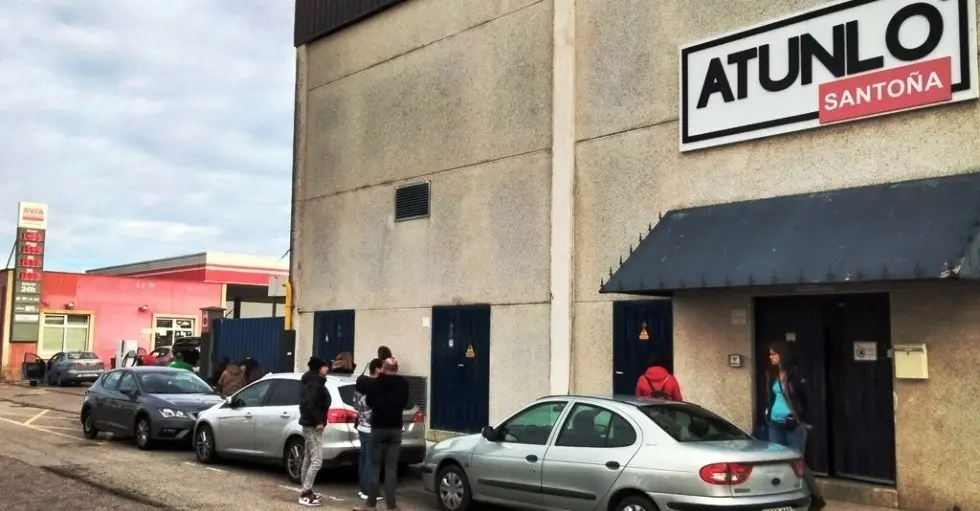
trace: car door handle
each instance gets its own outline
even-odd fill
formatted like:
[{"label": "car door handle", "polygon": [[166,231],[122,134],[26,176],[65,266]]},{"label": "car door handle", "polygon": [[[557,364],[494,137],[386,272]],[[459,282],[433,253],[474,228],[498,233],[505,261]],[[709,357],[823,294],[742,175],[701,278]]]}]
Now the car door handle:
[{"label": "car door handle", "polygon": [[538,461],[538,457],[537,456],[532,454],[533,455],[527,455],[525,459],[529,462],[534,463]]},{"label": "car door handle", "polygon": [[290,414],[287,412],[282,412],[280,416],[281,418],[286,419],[290,418]]},{"label": "car door handle", "polygon": [[620,468],[620,464],[618,462],[614,461],[610,461],[605,464],[605,465],[608,469],[613,470],[617,470]]},{"label": "car door handle", "polygon": [[624,374],[623,371],[615,371],[615,374],[618,375],[622,375]]},{"label": "car door handle", "polygon": [[244,416],[244,418],[249,419],[251,419],[252,418],[252,414],[249,412],[247,412]]}]

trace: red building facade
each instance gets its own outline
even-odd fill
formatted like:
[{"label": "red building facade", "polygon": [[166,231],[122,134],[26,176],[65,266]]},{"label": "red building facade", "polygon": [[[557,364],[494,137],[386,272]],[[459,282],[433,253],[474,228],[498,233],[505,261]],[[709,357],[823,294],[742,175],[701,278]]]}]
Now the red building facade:
[{"label": "red building facade", "polygon": [[173,343],[174,339],[201,334],[201,308],[225,305],[225,285],[218,282],[204,282],[187,279],[148,276],[139,278],[44,271],[41,284],[41,320],[39,341],[27,343],[13,337],[9,327],[12,312],[11,299],[13,271],[0,271],[0,330],[2,337],[2,356],[0,366],[4,379],[19,379],[21,364],[29,353],[46,359],[61,351],[85,350],[94,352],[108,365],[120,339],[138,340],[140,346],[148,350]]}]

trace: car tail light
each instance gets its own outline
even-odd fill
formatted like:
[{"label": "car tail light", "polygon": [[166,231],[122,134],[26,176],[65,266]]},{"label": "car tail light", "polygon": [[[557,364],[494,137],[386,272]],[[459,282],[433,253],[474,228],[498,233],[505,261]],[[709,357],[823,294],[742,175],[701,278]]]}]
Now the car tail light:
[{"label": "car tail light", "polygon": [[77,362],[73,362],[70,367],[79,368],[84,366],[84,364]]},{"label": "car tail light", "polygon": [[707,483],[717,485],[737,485],[747,481],[752,471],[752,465],[741,463],[718,463],[702,467],[699,473],[701,479]]},{"label": "car tail light", "polygon": [[425,416],[424,412],[420,409],[414,413],[412,417],[412,423],[424,423],[425,421]]},{"label": "car tail light", "polygon": [[357,412],[345,409],[334,408],[327,411],[327,421],[332,424],[351,423],[356,423],[358,418]]},{"label": "car tail light", "polygon": [[798,478],[802,478],[804,474],[805,468],[805,463],[802,458],[798,458],[790,462],[794,473]]}]

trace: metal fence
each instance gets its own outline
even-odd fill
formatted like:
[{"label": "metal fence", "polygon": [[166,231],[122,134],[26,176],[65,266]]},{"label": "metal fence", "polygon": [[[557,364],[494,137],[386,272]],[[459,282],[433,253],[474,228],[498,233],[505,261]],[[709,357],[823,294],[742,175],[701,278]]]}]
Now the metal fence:
[{"label": "metal fence", "polygon": [[270,317],[268,318],[221,319],[214,321],[212,325],[213,344],[212,353],[212,359],[216,364],[226,356],[230,361],[236,362],[248,357],[253,358],[266,370],[270,372],[284,372],[293,371],[292,367],[283,367],[283,357],[280,351],[282,345],[280,341],[284,328],[284,317]]}]

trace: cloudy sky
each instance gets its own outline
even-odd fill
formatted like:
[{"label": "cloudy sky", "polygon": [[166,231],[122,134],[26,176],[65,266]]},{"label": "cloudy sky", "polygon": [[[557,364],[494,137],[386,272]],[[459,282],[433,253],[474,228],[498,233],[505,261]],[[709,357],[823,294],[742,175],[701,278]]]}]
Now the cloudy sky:
[{"label": "cloudy sky", "polygon": [[5,264],[15,233],[18,200],[49,203],[49,222],[46,270],[75,270],[209,250],[281,256],[288,247],[294,64],[292,41],[293,1],[283,0],[1,0],[0,5],[0,252]]}]

